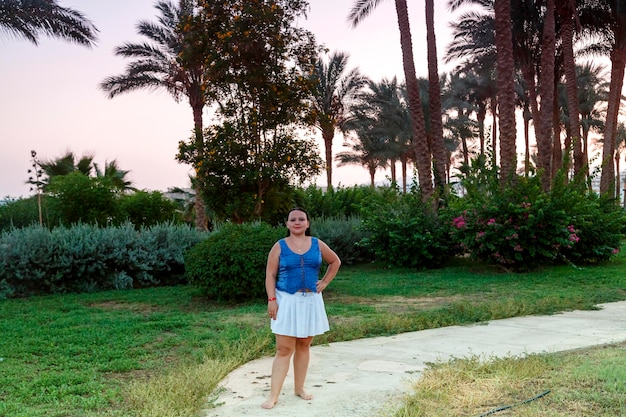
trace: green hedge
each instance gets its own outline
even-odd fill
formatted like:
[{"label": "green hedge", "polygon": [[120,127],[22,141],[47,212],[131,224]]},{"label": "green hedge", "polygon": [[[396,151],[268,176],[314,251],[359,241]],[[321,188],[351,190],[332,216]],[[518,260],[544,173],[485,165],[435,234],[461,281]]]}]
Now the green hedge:
[{"label": "green hedge", "polygon": [[163,224],[136,229],[131,223],[120,226],[103,228],[93,225],[81,224],[70,227],[59,227],[52,229],[34,226],[11,230],[0,235],[0,298],[27,296],[52,293],[81,292],[184,283],[184,252],[205,238],[206,234],[184,226]]},{"label": "green hedge", "polygon": [[286,235],[286,229],[273,227],[265,223],[237,224],[228,223],[212,233],[207,239],[190,249],[185,255],[185,273],[189,282],[202,290],[208,298],[220,301],[239,302],[258,300],[265,298],[265,276],[267,257],[270,250],[275,242]]}]

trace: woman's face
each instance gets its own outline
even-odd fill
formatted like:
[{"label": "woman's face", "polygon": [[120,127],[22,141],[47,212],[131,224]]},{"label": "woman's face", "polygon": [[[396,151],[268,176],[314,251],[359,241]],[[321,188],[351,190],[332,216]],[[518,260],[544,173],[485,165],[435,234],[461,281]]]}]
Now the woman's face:
[{"label": "woman's face", "polygon": [[294,234],[304,234],[309,226],[309,222],[306,213],[300,210],[294,210],[289,213],[286,225],[289,231]]}]

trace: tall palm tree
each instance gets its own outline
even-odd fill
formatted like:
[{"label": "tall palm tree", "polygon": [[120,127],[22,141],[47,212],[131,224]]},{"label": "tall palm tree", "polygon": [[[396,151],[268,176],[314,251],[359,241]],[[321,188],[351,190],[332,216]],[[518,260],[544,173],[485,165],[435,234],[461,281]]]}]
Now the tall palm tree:
[{"label": "tall palm tree", "polygon": [[434,0],[425,0],[425,13],[427,33],[427,52],[429,89],[428,90],[430,117],[430,124],[431,148],[433,159],[433,166],[435,174],[435,183],[440,192],[445,192],[446,176],[446,168],[448,159],[446,147],[444,143],[443,124],[442,115],[441,89],[438,68],[438,64],[436,42],[436,35],[434,27]]},{"label": "tall palm tree", "polygon": [[41,35],[58,38],[90,47],[94,44],[97,38],[98,29],[80,12],[71,8],[59,6],[55,0],[1,0],[0,5],[0,33],[4,32],[12,36],[25,39],[37,45]]},{"label": "tall palm tree", "polygon": [[[128,65],[124,74],[106,78],[100,85],[101,89],[108,93],[108,97],[112,98],[122,93],[143,89],[163,89],[170,93],[177,102],[186,96],[193,113],[195,143],[198,163],[202,162],[204,145],[203,134],[203,110],[212,93],[209,68],[212,62],[205,44],[198,40],[210,35],[211,26],[203,25],[194,13],[193,1],[183,0],[177,5],[167,1],[161,0],[154,5],[160,13],[157,24],[141,20],[137,25],[138,33],[150,41],[138,44],[126,43],[115,49],[115,54],[133,60]],[[207,230],[207,221],[205,207],[199,182],[195,184],[196,227],[200,230]]]},{"label": "tall palm tree", "polygon": [[568,124],[568,132],[571,139],[571,147],[573,148],[574,172],[576,174],[582,171],[583,167],[582,139],[580,121],[580,115],[578,99],[578,84],[576,80],[576,65],[574,55],[574,33],[576,28],[581,26],[577,18],[575,0],[568,0],[557,3],[556,11],[560,24],[564,64],[565,82],[567,94]]},{"label": "tall palm tree", "polygon": [[[399,29],[405,79],[409,100],[413,132],[413,142],[416,162],[418,170],[418,179],[421,193],[425,200],[430,198],[433,194],[433,188],[431,170],[431,151],[429,147],[424,118],[415,68],[407,4],[406,0],[395,0]],[[349,15],[349,20],[354,27],[364,18],[369,15],[372,11],[382,0],[356,0]]]},{"label": "tall palm tree", "polygon": [[[453,30],[453,37],[448,47],[443,61],[449,63],[456,60],[463,60],[457,67],[456,72],[464,74],[464,81],[468,89],[470,102],[476,107],[476,116],[479,128],[480,150],[481,155],[485,153],[485,122],[487,111],[491,110],[493,131],[491,137],[493,150],[497,149],[496,143],[497,137],[497,103],[495,29],[495,23],[493,5],[493,0],[455,0],[450,2],[450,6],[453,11],[466,4],[482,6],[484,10],[474,8],[464,12],[452,26]],[[497,165],[497,159],[495,153],[492,161],[493,165]]]},{"label": "tall palm tree", "polygon": [[511,179],[516,171],[516,134],[515,111],[515,84],[514,79],[515,67],[512,37],[510,0],[495,0],[494,10],[495,14],[495,33],[497,53],[497,93],[500,133],[500,143],[501,185],[505,186]]},{"label": "tall palm tree", "polygon": [[611,64],[611,73],[608,104],[605,129],[602,160],[603,168],[601,173],[600,192],[604,194],[615,195],[616,188],[615,179],[615,168],[613,162],[616,146],[618,119],[626,62],[626,6],[622,0],[607,0],[603,3],[609,6],[606,14],[595,13],[595,16],[598,20],[598,32],[604,35],[602,44],[609,49]]},{"label": "tall palm tree", "polygon": [[[605,104],[608,100],[609,88],[609,84],[606,80],[605,73],[606,69],[604,66],[591,63],[587,63],[577,67],[579,109],[581,117],[583,165],[588,171],[589,159],[589,133],[592,131],[600,132],[604,130],[605,108]],[[589,174],[587,171],[587,178]]]},{"label": "tall palm tree", "polygon": [[327,187],[332,187],[332,173],[333,157],[332,148],[335,131],[341,128],[346,119],[346,115],[361,89],[367,83],[367,78],[361,74],[357,67],[348,71],[347,65],[349,57],[347,53],[335,51],[330,56],[327,62],[321,57],[316,62],[313,75],[316,81],[313,99],[312,114],[314,124],[321,132],[325,147]]},{"label": "tall palm tree", "polygon": [[371,188],[375,188],[375,174],[378,169],[383,169],[387,167],[386,143],[383,137],[364,129],[353,136],[349,136],[344,146],[349,147],[350,150],[337,153],[335,159],[339,162],[338,166],[353,165],[360,165],[367,169],[370,176],[370,184]]},{"label": "tall palm tree", "polygon": [[397,178],[395,166],[398,159],[401,163],[403,180],[402,186],[405,193],[407,186],[407,165],[410,153],[410,144],[412,131],[410,116],[406,102],[406,88],[404,84],[398,85],[397,80],[394,76],[392,79],[383,79],[379,82],[369,81],[369,90],[362,95],[361,99],[365,106],[369,107],[374,123],[372,133],[386,143],[388,148],[385,153],[388,157],[389,165],[391,169],[391,180],[396,184]]}]

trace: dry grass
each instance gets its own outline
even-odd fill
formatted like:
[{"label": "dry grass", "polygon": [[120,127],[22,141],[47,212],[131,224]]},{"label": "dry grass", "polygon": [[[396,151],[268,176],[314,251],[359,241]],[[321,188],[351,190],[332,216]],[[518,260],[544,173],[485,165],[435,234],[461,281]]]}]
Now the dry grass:
[{"label": "dry grass", "polygon": [[[432,417],[485,416],[489,415],[525,417],[612,417],[626,415],[626,382],[624,378],[626,371],[626,343],[547,355],[529,355],[524,357],[490,358],[471,357],[434,365],[426,371],[414,388],[414,393],[405,397],[402,407],[387,414],[396,417]],[[550,393],[530,401],[528,401],[546,392]]]},{"label": "dry grass", "polygon": [[[126,400],[130,409],[135,410],[136,417],[186,417],[197,415],[199,410],[207,407],[207,398],[217,395],[216,389],[220,381],[239,365],[250,360],[258,355],[258,349],[262,349],[268,343],[267,339],[260,337],[255,342],[230,345],[222,345],[206,351],[206,355],[200,364],[192,363],[172,368],[166,373],[137,380],[130,383]],[[218,356],[223,359],[212,359]],[[216,351],[220,351],[220,355],[216,355]]]}]

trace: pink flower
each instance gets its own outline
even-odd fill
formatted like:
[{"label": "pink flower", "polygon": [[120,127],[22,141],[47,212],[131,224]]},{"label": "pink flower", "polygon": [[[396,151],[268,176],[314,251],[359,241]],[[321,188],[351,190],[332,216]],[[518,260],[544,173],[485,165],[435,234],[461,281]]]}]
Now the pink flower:
[{"label": "pink flower", "polygon": [[524,249],[520,246],[522,245],[517,244],[514,248],[515,251],[522,252],[523,250]]},{"label": "pink flower", "polygon": [[497,221],[493,218],[489,219],[489,220],[487,224],[489,226],[494,225],[496,222]]},{"label": "pink flower", "polygon": [[478,240],[482,238],[485,234],[485,232],[481,231],[476,234],[476,240]]},{"label": "pink flower", "polygon": [[614,255],[620,252],[620,249],[618,248],[616,248],[612,250],[612,254]]},{"label": "pink flower", "polygon": [[464,216],[460,216],[453,219],[453,225],[457,228],[462,228],[466,226],[466,223],[464,218],[462,217]]}]

